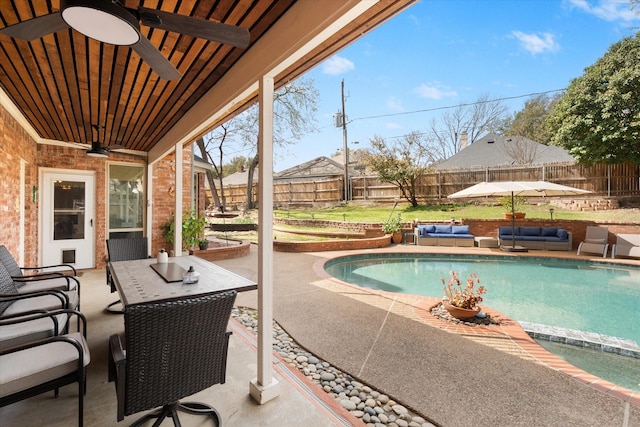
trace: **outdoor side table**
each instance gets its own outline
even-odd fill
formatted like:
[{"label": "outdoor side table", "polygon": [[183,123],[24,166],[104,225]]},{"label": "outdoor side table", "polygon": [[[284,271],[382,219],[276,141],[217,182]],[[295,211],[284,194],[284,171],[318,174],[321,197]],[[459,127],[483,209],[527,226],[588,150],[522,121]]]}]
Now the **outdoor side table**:
[{"label": "outdoor side table", "polygon": [[483,236],[477,236],[473,238],[475,242],[477,246],[477,247],[484,248],[497,248],[498,246],[498,239],[493,237]]},{"label": "outdoor side table", "polygon": [[[415,233],[413,232],[408,232],[403,234],[403,244],[411,244],[416,245],[417,243],[417,237]],[[411,242],[407,242],[407,237],[411,237]]]}]

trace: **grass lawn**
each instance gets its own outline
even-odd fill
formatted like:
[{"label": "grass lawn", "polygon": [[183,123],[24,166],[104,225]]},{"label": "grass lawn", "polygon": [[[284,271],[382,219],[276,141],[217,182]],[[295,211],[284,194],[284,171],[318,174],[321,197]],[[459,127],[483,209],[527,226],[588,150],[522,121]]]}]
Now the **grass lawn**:
[{"label": "grass lawn", "polygon": [[[456,204],[436,206],[419,206],[415,208],[407,205],[398,205],[392,213],[392,206],[362,206],[351,204],[350,205],[320,209],[274,210],[274,216],[278,218],[307,219],[358,222],[381,223],[393,215],[400,213],[403,220],[408,222],[417,218],[421,221],[459,219],[464,218],[497,219],[503,218],[504,208],[499,205]],[[603,221],[622,222],[640,222],[640,209],[620,209],[608,211],[592,212],[582,212],[570,211],[544,204],[546,205],[525,205],[522,210],[527,214],[527,218],[550,219],[549,207],[554,209],[554,219]],[[286,232],[287,228],[302,231],[306,230],[312,232],[319,229],[311,227],[298,227],[286,225],[278,225],[279,231],[274,231],[274,238],[278,240],[291,241],[325,240],[334,238],[315,236],[310,233],[306,235],[298,235]],[[209,233],[221,238],[230,238],[257,242],[257,232],[233,232],[225,233],[221,232]],[[225,219],[225,223],[238,223],[257,222],[257,209],[241,217],[230,219]],[[322,231],[339,231],[339,229],[323,228]]]},{"label": "grass lawn", "polygon": [[[498,219],[503,218],[504,208],[499,205],[453,204],[449,205],[436,205],[415,207],[398,205],[392,214],[400,213],[404,221],[410,221],[417,218],[422,221],[429,220],[447,220],[454,218]],[[388,219],[392,212],[392,206],[384,206],[366,207],[354,205],[349,205],[322,209],[288,210],[274,210],[274,216],[282,218],[328,220],[358,222],[382,222]],[[546,219],[550,217],[549,209],[554,208],[553,219],[629,222],[640,222],[640,209],[620,209],[608,211],[590,212],[583,212],[571,211],[545,204],[543,205],[525,205],[521,210],[525,212],[528,218]]]}]

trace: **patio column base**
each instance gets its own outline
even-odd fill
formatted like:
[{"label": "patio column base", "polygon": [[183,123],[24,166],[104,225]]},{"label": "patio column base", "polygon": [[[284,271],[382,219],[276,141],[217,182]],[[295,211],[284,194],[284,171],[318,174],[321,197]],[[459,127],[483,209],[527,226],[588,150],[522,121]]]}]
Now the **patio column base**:
[{"label": "patio column base", "polygon": [[253,399],[259,404],[263,404],[279,396],[280,392],[279,382],[274,378],[272,378],[271,383],[267,385],[263,385],[259,384],[258,379],[256,378],[250,382],[250,394]]}]

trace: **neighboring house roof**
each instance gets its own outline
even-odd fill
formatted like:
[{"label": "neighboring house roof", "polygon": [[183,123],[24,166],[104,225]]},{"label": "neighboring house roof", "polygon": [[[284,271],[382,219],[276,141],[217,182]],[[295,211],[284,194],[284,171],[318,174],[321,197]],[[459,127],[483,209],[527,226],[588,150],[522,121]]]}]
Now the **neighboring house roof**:
[{"label": "neighboring house roof", "polygon": [[[343,164],[323,156],[317,158],[282,171],[274,175],[274,180],[285,180],[316,179],[328,178],[343,175],[344,173],[344,168]],[[350,168],[350,174],[355,172]]]},{"label": "neighboring house roof", "polygon": [[[241,184],[246,185],[248,181],[248,169],[244,169],[241,171],[239,171],[223,178],[223,186],[232,185],[239,185]],[[257,166],[254,171],[253,178],[253,182],[257,182],[259,175],[259,169]]]},{"label": "neighboring house roof", "polygon": [[209,162],[203,159],[199,156],[194,154],[193,157],[194,171],[202,173],[212,169],[214,167]]},{"label": "neighboring house roof", "polygon": [[437,170],[512,165],[527,165],[566,162],[575,162],[574,158],[565,150],[559,146],[544,145],[520,136],[503,136],[491,133],[476,141],[441,163],[434,166]]}]

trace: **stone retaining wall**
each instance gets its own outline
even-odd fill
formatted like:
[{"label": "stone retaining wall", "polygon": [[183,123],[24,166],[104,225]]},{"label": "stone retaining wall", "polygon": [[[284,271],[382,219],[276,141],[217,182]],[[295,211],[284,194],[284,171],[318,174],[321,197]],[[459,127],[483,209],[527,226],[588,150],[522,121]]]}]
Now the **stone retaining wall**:
[{"label": "stone retaining wall", "polygon": [[347,240],[306,241],[291,242],[275,241],[273,243],[274,250],[281,252],[315,252],[341,250],[368,249],[372,249],[385,247],[391,245],[391,235],[386,235],[381,237]]}]

